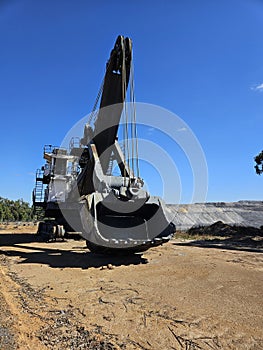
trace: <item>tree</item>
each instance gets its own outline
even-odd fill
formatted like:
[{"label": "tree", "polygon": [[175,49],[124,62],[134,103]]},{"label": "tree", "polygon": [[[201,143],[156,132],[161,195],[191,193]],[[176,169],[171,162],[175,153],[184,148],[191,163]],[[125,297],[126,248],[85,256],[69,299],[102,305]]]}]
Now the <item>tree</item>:
[{"label": "tree", "polygon": [[8,200],[10,199],[0,197],[0,222],[7,221],[30,221],[34,219],[33,210],[33,209],[29,204],[29,203],[23,201],[23,199],[15,200]]},{"label": "tree", "polygon": [[256,174],[261,175],[263,172],[263,151],[261,151],[258,155],[254,157],[255,163],[256,161],[256,165],[254,166],[256,173]]}]

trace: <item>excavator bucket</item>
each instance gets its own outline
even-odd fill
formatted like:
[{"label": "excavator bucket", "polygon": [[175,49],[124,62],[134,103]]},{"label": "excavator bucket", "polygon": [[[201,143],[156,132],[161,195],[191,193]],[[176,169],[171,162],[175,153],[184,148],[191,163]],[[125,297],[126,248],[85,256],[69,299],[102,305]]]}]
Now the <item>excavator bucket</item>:
[{"label": "excavator bucket", "polygon": [[81,200],[81,206],[80,215],[82,227],[82,235],[87,241],[87,245],[92,251],[104,253],[119,252],[137,252],[144,251],[154,246],[158,246],[166,242],[171,238],[175,231],[175,227],[171,220],[170,214],[165,206],[164,202],[158,197],[150,197],[144,202],[137,203],[135,198],[128,201],[122,202],[113,195],[109,195],[104,197],[100,194],[96,193]]}]

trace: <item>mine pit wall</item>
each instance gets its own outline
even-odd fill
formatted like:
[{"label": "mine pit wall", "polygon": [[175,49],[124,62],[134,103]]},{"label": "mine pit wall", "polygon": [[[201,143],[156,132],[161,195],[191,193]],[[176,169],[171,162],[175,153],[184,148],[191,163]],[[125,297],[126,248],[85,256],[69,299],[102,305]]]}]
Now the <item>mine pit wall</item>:
[{"label": "mine pit wall", "polygon": [[187,230],[194,226],[207,226],[219,221],[232,225],[250,226],[258,228],[263,225],[263,201],[240,201],[236,202],[225,202],[185,204],[173,205],[175,204],[168,204],[167,207],[171,211],[173,219],[172,220],[178,230]]}]

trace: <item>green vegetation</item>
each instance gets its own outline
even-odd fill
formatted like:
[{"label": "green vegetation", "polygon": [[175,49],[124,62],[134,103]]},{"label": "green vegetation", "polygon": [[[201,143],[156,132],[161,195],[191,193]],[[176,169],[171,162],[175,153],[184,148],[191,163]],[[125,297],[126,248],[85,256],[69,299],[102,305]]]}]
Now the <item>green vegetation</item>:
[{"label": "green vegetation", "polygon": [[263,151],[262,151],[255,157],[254,158],[254,159],[256,163],[256,165],[254,167],[256,171],[257,174],[260,175],[263,173]]},{"label": "green vegetation", "polygon": [[0,222],[7,222],[12,221],[10,222],[19,221],[32,221],[34,217],[33,213],[33,209],[29,204],[29,203],[23,201],[23,199],[14,200],[10,200],[5,198],[0,197]]}]

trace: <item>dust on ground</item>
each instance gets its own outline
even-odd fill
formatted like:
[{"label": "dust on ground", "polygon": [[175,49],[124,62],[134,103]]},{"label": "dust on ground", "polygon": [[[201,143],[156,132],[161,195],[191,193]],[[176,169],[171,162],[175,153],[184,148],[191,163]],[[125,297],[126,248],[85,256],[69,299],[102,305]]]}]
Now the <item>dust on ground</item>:
[{"label": "dust on ground", "polygon": [[142,254],[118,257],[95,255],[86,248],[85,240],[70,240],[48,243],[41,242],[35,234],[35,225],[0,230],[0,271],[1,277],[0,288],[0,349],[8,349],[128,349],[210,349],[263,349],[263,280],[262,237],[252,237],[254,244],[249,240],[240,242],[222,238],[182,239],[175,238],[163,246],[154,248]]}]

